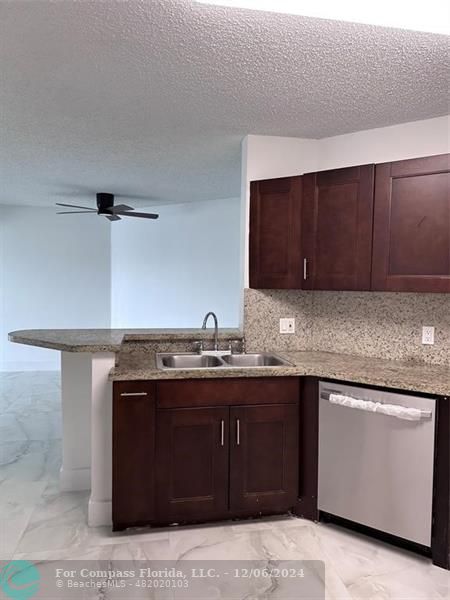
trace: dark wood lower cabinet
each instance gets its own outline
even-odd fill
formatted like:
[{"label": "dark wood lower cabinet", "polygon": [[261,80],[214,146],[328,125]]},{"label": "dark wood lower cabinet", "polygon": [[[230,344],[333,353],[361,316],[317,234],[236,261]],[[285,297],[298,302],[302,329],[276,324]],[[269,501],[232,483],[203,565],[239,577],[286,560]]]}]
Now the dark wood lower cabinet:
[{"label": "dark wood lower cabinet", "polygon": [[319,423],[319,382],[317,378],[311,377],[301,378],[299,413],[299,477],[298,500],[294,512],[297,516],[315,521],[319,520],[318,501],[318,445]]},{"label": "dark wood lower cabinet", "polygon": [[284,405],[254,406],[235,407],[230,410],[231,425],[230,458],[230,509],[237,512],[244,511],[258,512],[263,511],[283,512],[295,506],[298,493],[298,405]]},{"label": "dark wood lower cabinet", "polygon": [[156,473],[157,504],[156,517],[159,522],[181,522],[217,519],[245,514],[250,515],[285,512],[296,506],[298,490],[298,404],[280,404],[231,407],[170,409],[157,410],[156,454],[157,460]]},{"label": "dark wood lower cabinet", "polygon": [[113,527],[117,530],[135,525],[209,521],[234,517],[282,513],[295,508],[298,495],[298,425],[299,377],[270,377],[266,378],[139,382],[122,382],[114,384]]},{"label": "dark wood lower cabinet", "polygon": [[114,384],[113,405],[113,457],[112,514],[114,530],[147,524],[155,519],[155,405],[155,383],[146,381],[118,382]]},{"label": "dark wood lower cabinet", "polygon": [[214,408],[197,408],[158,410],[156,438],[157,474],[156,486],[157,492],[157,519],[163,521],[178,521],[195,520],[203,517],[209,519],[223,515],[228,510],[228,479],[229,467],[228,434],[228,407],[216,407]]},{"label": "dark wood lower cabinet", "polygon": [[437,398],[436,423],[436,434],[435,457],[433,503],[433,517],[431,547],[433,563],[445,569],[450,569],[450,398]]}]

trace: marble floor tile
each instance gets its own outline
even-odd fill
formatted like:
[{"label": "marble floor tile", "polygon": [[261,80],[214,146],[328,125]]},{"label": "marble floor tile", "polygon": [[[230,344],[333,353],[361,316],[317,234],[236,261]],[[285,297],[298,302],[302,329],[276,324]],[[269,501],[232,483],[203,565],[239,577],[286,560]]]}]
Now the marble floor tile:
[{"label": "marble floor tile", "polygon": [[[30,560],[38,564],[42,561],[52,561],[81,560],[91,561],[102,560],[145,560],[147,559],[142,550],[140,545],[125,543],[119,544],[111,544],[96,546],[83,546],[75,548],[69,547],[64,549],[28,552],[15,552],[14,557],[15,560]],[[159,560],[156,547],[155,551],[151,556],[150,560]]]},{"label": "marble floor tile", "polygon": [[4,414],[0,414],[0,439],[2,443],[12,442],[17,441],[27,441],[28,437],[15,413],[6,413]]},{"label": "marble floor tile", "polygon": [[88,541],[89,545],[97,546],[112,545],[122,545],[136,542],[141,543],[151,543],[169,540],[169,531],[165,528],[139,528],[117,532],[113,532],[111,527],[95,527],[89,528]]},{"label": "marble floor tile", "polygon": [[49,441],[60,440],[62,437],[62,415],[61,410],[44,411],[32,410],[27,409],[19,414],[16,413],[16,421],[21,430],[29,441]]},{"label": "marble floor tile", "polygon": [[77,492],[63,493],[58,492],[43,494],[36,505],[26,529],[17,547],[17,553],[29,553],[35,551],[48,551],[64,549],[70,547],[76,548],[82,546],[88,546],[87,541],[89,530],[87,523],[87,512],[88,492]]},{"label": "marble floor tile", "polygon": [[45,481],[57,479],[61,463],[61,444],[60,440],[51,440],[49,441],[28,441],[0,443],[0,483],[7,480],[22,481]]},{"label": "marble floor tile", "polygon": [[6,559],[11,558],[17,548],[18,544],[27,528],[35,506],[40,499],[45,488],[45,482],[23,482],[9,481],[0,483],[0,559]]}]

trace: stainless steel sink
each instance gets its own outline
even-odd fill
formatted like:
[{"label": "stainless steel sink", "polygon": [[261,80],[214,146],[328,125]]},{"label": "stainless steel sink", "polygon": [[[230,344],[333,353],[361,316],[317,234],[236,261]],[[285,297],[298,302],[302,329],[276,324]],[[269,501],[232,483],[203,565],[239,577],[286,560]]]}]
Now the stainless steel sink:
[{"label": "stainless steel sink", "polygon": [[178,354],[158,353],[156,359],[158,369],[208,369],[215,368],[219,369],[236,368],[249,368],[285,366],[293,366],[289,362],[276,355],[267,353],[237,354],[225,354],[219,355],[179,353]]},{"label": "stainless steel sink", "polygon": [[220,367],[224,365],[220,358],[216,356],[195,354],[168,354],[164,355],[157,355],[157,366],[160,368],[183,369],[209,368]]},{"label": "stainless steel sink", "polygon": [[289,366],[292,364],[276,355],[265,353],[251,353],[247,354],[234,354],[222,356],[222,358],[228,366],[245,368],[254,367],[281,366]]}]

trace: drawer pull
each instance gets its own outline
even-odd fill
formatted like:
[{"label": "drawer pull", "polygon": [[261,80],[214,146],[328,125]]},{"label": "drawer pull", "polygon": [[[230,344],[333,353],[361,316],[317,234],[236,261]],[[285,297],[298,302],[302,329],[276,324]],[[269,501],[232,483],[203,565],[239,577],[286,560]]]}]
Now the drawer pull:
[{"label": "drawer pull", "polygon": [[124,392],[119,395],[122,397],[133,397],[142,396],[146,396],[148,395],[147,392]]},{"label": "drawer pull", "polygon": [[236,443],[239,447],[240,443],[240,419],[237,419],[236,422]]},{"label": "drawer pull", "polygon": [[224,442],[225,424],[223,418],[221,421],[221,446],[224,446]]}]

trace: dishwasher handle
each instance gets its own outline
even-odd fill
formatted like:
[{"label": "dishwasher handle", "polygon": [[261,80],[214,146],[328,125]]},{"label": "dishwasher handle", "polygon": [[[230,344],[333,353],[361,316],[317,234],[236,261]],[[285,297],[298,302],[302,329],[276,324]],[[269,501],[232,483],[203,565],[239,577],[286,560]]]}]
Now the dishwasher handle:
[{"label": "dishwasher handle", "polygon": [[[413,421],[418,421],[422,419],[428,419],[432,417],[432,410],[423,410],[405,406],[385,403],[370,400],[366,400],[355,398],[341,394],[339,391],[331,390],[323,390],[320,395],[321,399],[326,400],[336,405],[363,411],[376,413],[394,417],[399,419]],[[335,398],[330,399],[331,396]]]}]

